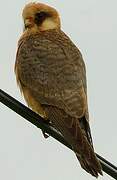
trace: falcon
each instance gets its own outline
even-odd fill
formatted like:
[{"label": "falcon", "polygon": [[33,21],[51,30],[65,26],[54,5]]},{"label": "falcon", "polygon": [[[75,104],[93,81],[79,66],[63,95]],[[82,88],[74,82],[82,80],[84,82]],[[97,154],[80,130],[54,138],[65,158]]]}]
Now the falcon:
[{"label": "falcon", "polygon": [[24,30],[22,35],[19,39],[15,65],[15,71],[17,82],[21,91],[22,92],[27,103],[30,108],[44,118],[45,122],[49,121],[63,136],[66,141],[70,144],[78,159],[82,168],[92,175],[96,177],[100,174],[102,175],[102,171],[100,163],[96,157],[93,146],[89,124],[89,117],[87,99],[87,95],[86,72],[85,65],[81,54],[79,50],[65,33],[61,29],[61,25],[60,18],[58,12],[54,8],[44,4],[40,3],[29,3],[24,7],[22,15],[24,22]]}]

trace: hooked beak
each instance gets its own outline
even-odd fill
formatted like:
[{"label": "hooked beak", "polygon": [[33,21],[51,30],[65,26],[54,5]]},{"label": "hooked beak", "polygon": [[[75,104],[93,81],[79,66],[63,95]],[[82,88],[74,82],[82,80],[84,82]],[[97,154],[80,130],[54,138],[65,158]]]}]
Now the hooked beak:
[{"label": "hooked beak", "polygon": [[29,28],[33,26],[34,22],[32,17],[28,17],[30,18],[26,18],[24,21],[25,29]]}]

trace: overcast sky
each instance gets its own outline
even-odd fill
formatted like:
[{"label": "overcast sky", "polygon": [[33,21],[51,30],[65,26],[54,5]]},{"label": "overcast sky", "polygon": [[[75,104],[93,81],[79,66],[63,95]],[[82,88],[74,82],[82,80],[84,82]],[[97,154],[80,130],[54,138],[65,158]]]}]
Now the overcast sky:
[{"label": "overcast sky", "polygon": [[[41,2],[49,4],[56,8],[60,13],[63,31],[67,33],[75,44],[79,47],[83,55],[87,67],[88,89],[88,94],[90,117],[90,121],[95,150],[101,155],[111,162],[117,165],[117,0],[65,0],[61,1],[55,0],[46,1],[42,0]],[[5,180],[72,180],[93,180],[94,178],[83,170],[81,168],[73,152],[50,137],[46,141],[42,136],[41,131],[12,111],[0,103],[0,173],[0,179]],[[10,1],[1,1],[0,8],[0,68],[0,88],[24,103],[23,97],[21,96],[16,84],[14,72],[14,65],[17,46],[17,42],[22,32],[23,24],[21,14],[22,9],[26,3],[31,1],[19,0],[14,0]],[[114,179],[104,173],[104,177],[99,177],[99,180],[110,180]]]}]

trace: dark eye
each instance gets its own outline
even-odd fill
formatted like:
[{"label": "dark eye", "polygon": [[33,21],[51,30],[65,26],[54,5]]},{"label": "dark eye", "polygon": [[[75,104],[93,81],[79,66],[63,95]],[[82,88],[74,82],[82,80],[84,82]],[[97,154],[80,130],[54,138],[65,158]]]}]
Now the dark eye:
[{"label": "dark eye", "polygon": [[47,13],[42,11],[43,12],[36,13],[35,16],[35,23],[38,25],[42,23],[46,18],[47,16],[48,18],[48,14]]},{"label": "dark eye", "polygon": [[36,17],[41,18],[46,16],[48,14],[46,13],[42,11],[43,12],[36,13]]}]

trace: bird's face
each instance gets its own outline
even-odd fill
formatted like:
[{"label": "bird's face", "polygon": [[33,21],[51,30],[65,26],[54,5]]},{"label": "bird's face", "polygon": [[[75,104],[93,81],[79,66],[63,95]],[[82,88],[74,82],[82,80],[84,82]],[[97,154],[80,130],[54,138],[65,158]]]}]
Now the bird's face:
[{"label": "bird's face", "polygon": [[60,20],[58,12],[53,8],[48,6],[44,4],[38,3],[31,3],[27,5],[26,5],[23,11],[23,12],[22,16],[23,14],[24,24],[24,31],[26,30],[30,30],[35,29],[39,31],[43,31],[51,29],[55,29],[60,28]]}]

